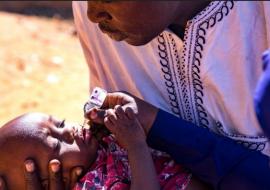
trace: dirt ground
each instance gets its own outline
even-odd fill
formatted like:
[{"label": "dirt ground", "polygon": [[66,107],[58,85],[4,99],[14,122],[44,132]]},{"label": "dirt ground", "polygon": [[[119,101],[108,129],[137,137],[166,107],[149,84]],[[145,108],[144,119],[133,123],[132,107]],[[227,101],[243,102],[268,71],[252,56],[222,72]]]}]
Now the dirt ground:
[{"label": "dirt ground", "polygon": [[75,31],[72,20],[61,20],[54,18],[47,18],[6,13],[7,12],[0,12],[0,21],[1,25],[0,30],[0,127],[9,120],[17,116],[27,112],[45,112],[56,116],[61,119],[65,118],[70,121],[76,121],[81,123],[83,119],[82,107],[88,96],[88,71],[79,42],[74,32]]}]

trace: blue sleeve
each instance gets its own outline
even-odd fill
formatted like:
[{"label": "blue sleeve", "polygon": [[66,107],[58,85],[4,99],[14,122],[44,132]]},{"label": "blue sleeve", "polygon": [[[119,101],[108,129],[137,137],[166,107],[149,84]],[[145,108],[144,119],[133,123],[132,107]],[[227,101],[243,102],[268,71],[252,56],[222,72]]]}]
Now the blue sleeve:
[{"label": "blue sleeve", "polygon": [[188,168],[191,172],[202,180],[212,185],[215,189],[228,190],[234,189],[241,190],[263,190],[270,189],[270,179],[269,158],[259,152],[251,150],[240,145],[234,141],[226,137],[220,136],[211,132],[207,129],[198,127],[191,123],[185,121],[164,111],[159,110],[155,121],[149,132],[147,139],[148,144],[153,148],[166,152],[171,155],[174,160]]},{"label": "blue sleeve", "polygon": [[255,109],[257,116],[259,122],[266,135],[270,138],[270,50],[264,52],[262,59],[263,59],[263,70],[264,70],[261,76],[257,85],[254,98],[255,108]]}]

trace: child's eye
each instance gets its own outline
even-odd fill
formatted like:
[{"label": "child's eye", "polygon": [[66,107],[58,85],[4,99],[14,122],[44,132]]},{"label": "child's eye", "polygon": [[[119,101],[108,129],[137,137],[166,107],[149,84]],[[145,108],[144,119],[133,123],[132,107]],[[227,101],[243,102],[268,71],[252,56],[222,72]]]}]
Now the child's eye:
[{"label": "child's eye", "polygon": [[56,128],[63,128],[65,125],[65,120],[66,119],[62,120],[60,124],[56,126],[58,127]]}]

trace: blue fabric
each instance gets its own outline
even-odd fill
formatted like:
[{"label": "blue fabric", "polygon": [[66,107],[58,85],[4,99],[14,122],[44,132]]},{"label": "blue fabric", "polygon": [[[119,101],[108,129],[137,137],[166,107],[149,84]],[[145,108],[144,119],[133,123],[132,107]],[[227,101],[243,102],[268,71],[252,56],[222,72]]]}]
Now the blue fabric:
[{"label": "blue fabric", "polygon": [[263,59],[263,70],[264,70],[256,88],[254,100],[255,104],[255,109],[257,116],[259,122],[266,135],[269,139],[270,137],[270,50],[264,52],[262,59]]},{"label": "blue fabric", "polygon": [[177,163],[185,165],[191,172],[202,180],[212,185],[216,189],[225,190],[230,190],[234,189],[241,190],[270,190],[270,174],[269,161],[268,157],[259,152],[248,149],[238,144],[234,141],[226,137],[220,136],[211,132],[207,129],[195,126],[194,124],[187,122],[164,111],[159,110],[155,121],[148,135],[147,140],[148,144],[153,148],[161,150],[171,155]]}]

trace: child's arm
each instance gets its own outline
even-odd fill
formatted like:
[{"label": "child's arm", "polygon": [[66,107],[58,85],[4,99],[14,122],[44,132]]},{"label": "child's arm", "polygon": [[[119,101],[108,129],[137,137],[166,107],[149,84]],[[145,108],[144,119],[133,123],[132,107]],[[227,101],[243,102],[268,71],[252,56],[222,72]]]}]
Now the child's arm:
[{"label": "child's arm", "polygon": [[133,147],[128,150],[128,156],[131,169],[132,178],[131,179],[131,190],[144,190],[142,189],[149,190],[156,190],[160,189],[156,174],[156,172],[152,158],[151,154],[148,147],[146,143],[143,143],[143,144]]},{"label": "child's arm", "polygon": [[105,116],[104,122],[107,128],[114,134],[116,139],[120,145],[128,151],[128,157],[131,169],[131,176],[132,174],[131,183],[131,190],[156,190],[160,189],[153,161],[148,147],[146,141],[146,136],[143,129],[141,125],[137,119],[132,109],[126,108],[126,114],[121,106],[116,106],[114,110],[108,110],[108,114],[106,118]]}]

